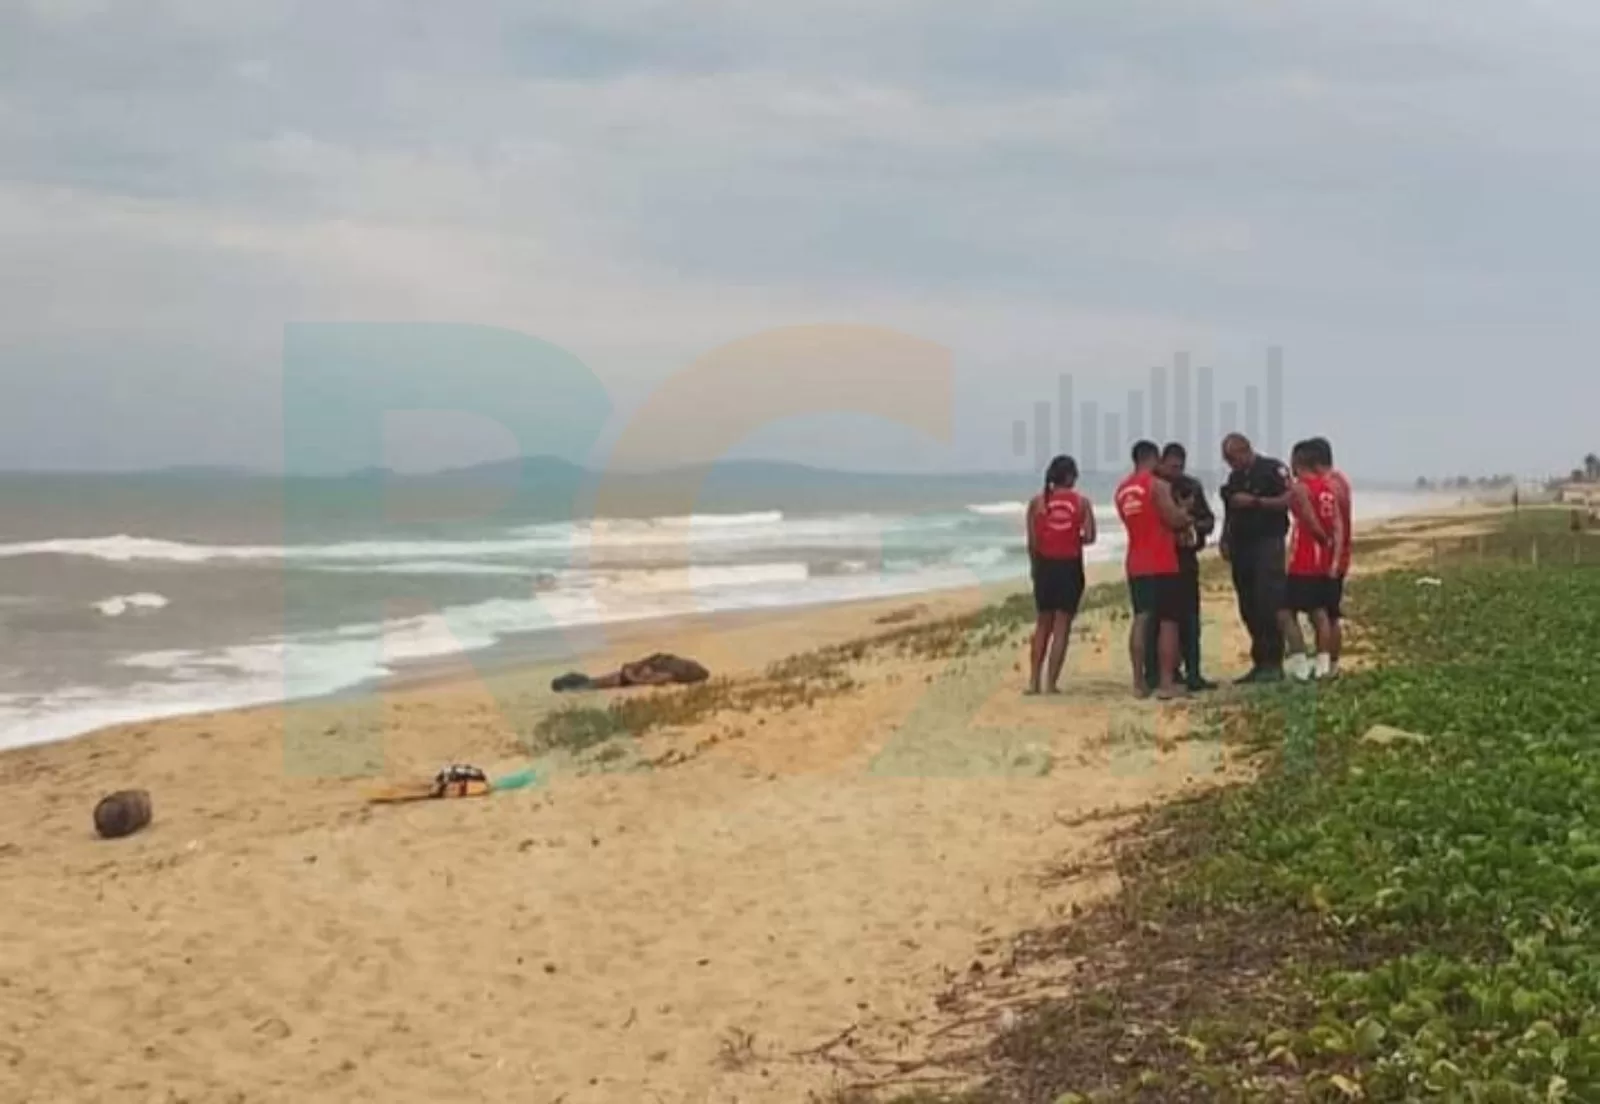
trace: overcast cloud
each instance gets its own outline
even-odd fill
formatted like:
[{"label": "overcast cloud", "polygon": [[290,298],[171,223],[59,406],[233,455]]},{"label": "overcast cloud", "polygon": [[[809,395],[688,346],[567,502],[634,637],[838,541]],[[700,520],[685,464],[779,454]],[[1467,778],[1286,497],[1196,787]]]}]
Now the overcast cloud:
[{"label": "overcast cloud", "polygon": [[[508,327],[568,348],[609,387],[616,414],[592,460],[661,381],[722,344],[787,324],[871,323],[951,349],[957,412],[949,441],[866,422],[801,419],[754,434],[742,451],[851,466],[1015,466],[1010,426],[1071,371],[1079,394],[1112,405],[1180,348],[1218,369],[1220,392],[1257,381],[1268,344],[1287,350],[1287,433],[1326,432],[1356,472],[1559,471],[1600,443],[1592,293],[1600,278],[1593,194],[1600,175],[1600,10],[1578,0],[1518,4],[1200,0],[1188,3],[845,0],[588,0],[569,11],[535,3],[10,0],[0,21],[0,467],[128,467],[186,463],[280,464],[283,327],[297,321],[465,322]],[[440,433],[397,459],[411,467],[459,460],[472,434]],[[656,459],[688,459],[675,432]]]}]

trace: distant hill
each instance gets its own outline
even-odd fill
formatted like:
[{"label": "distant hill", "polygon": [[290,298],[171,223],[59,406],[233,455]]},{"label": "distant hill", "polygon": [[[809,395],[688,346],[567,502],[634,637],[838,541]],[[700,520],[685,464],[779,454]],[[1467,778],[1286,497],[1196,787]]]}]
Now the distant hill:
[{"label": "distant hill", "polygon": [[677,467],[651,472],[596,472],[553,457],[533,457],[425,475],[389,476],[383,482],[388,495],[429,497],[442,492],[472,497],[512,495],[519,503],[518,511],[532,515],[600,512],[647,517],[672,512],[746,512],[775,509],[793,512],[950,508],[976,502],[1023,497],[1032,491],[1032,477],[1007,473],[945,474],[848,472],[775,461],[738,461]]},{"label": "distant hill", "polygon": [[424,474],[404,475],[385,473],[397,481],[424,483],[498,483],[514,479],[556,480],[604,480],[608,482],[646,484],[712,480],[725,483],[749,483],[769,487],[830,486],[867,484],[896,487],[934,482],[976,485],[1015,483],[1019,477],[1016,473],[877,473],[821,468],[792,462],[757,460],[735,460],[706,464],[680,465],[647,472],[612,472],[585,468],[557,457],[538,456]]},{"label": "distant hill", "polygon": [[[344,473],[285,477],[281,474],[239,466],[179,466],[122,473],[73,472],[0,472],[0,480],[8,484],[70,480],[74,482],[156,485],[170,481],[223,486],[239,482],[297,485],[322,491],[367,488],[376,483],[392,490],[500,490],[535,487],[554,492],[601,488],[650,491],[694,486],[714,495],[810,497],[832,491],[853,496],[907,494],[969,503],[988,500],[982,496],[1023,497],[1036,493],[1038,477],[1031,469],[1008,472],[864,472],[769,460],[739,460],[671,467],[649,472],[612,472],[590,469],[555,456],[535,456],[425,473],[400,473],[380,466]],[[1108,494],[1123,472],[1086,472],[1081,485],[1092,495]],[[1359,486],[1376,491],[1417,491],[1415,481],[1357,477]],[[1221,481],[1219,473],[1196,471],[1209,488]]]},{"label": "distant hill", "polygon": [[164,477],[202,479],[249,479],[265,477],[263,473],[244,466],[173,466],[159,469],[150,473],[136,472],[132,475],[151,474]]},{"label": "distant hill", "polygon": [[338,475],[290,476],[234,468],[187,467],[132,473],[0,473],[0,495],[19,507],[12,525],[0,520],[0,532],[22,524],[50,535],[99,533],[113,521],[125,532],[190,532],[269,533],[279,526],[322,533],[361,532],[386,522],[426,525],[494,518],[541,522],[595,516],[647,517],[686,513],[739,513],[780,510],[791,513],[906,512],[957,509],[967,504],[1023,499],[1037,488],[1032,473],[858,473],[762,459],[682,466],[654,472],[602,473],[547,455],[423,474],[403,474],[377,467]]},{"label": "distant hill", "polygon": [[[742,460],[649,472],[600,473],[548,455],[427,474],[399,474],[379,468],[333,476],[294,477],[228,467],[189,467],[133,473],[0,473],[0,541],[131,535],[221,543],[263,543],[357,539],[396,527],[420,533],[512,524],[558,522],[599,516],[640,518],[693,513],[748,513],[780,510],[788,514],[857,513],[909,514],[954,511],[973,504],[1022,501],[1038,491],[1038,476],[1032,471],[976,473],[860,473],[776,461]],[[1108,506],[1120,472],[1088,473],[1080,485],[1101,507]],[[1357,480],[1357,493],[1409,487]],[[1217,476],[1199,472],[1216,507]]]}]

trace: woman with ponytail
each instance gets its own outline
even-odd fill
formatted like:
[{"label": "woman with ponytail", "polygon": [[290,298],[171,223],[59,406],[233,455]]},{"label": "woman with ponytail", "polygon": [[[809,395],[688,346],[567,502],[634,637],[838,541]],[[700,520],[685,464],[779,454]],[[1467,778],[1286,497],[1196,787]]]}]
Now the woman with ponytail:
[{"label": "woman with ponytail", "polygon": [[1041,674],[1045,693],[1057,693],[1073,619],[1077,612],[1085,587],[1083,548],[1094,543],[1097,535],[1092,503],[1075,488],[1079,471],[1073,457],[1062,455],[1053,459],[1046,470],[1043,492],[1030,502],[1027,512],[1027,536],[1037,620],[1031,646],[1028,694],[1038,694],[1041,688]]}]

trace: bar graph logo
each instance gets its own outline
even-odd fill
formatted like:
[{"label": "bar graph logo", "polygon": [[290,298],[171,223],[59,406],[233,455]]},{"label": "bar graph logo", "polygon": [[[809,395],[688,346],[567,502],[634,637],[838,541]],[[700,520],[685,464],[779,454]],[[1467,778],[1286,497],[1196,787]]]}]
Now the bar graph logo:
[{"label": "bar graph logo", "polygon": [[1151,367],[1147,388],[1128,389],[1122,410],[1103,409],[1099,401],[1077,399],[1074,378],[1069,372],[1059,375],[1056,400],[1033,403],[1032,419],[1017,419],[1012,426],[1013,453],[1020,458],[1032,452],[1035,466],[1042,469],[1057,453],[1074,454],[1083,472],[1117,471],[1127,464],[1131,443],[1142,438],[1183,443],[1188,449],[1193,470],[1213,473],[1220,464],[1219,441],[1227,433],[1242,432],[1267,454],[1281,456],[1284,390],[1283,350],[1275,345],[1267,350],[1264,383],[1244,387],[1242,412],[1238,400],[1216,401],[1216,376],[1211,366],[1192,366],[1189,352],[1176,352],[1170,364]]}]

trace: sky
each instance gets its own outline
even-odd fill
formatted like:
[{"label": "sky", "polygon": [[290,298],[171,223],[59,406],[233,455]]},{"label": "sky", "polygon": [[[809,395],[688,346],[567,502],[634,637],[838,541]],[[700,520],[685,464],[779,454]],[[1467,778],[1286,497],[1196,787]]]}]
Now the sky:
[{"label": "sky", "polygon": [[[1038,441],[1018,449],[1013,429],[1070,374],[1076,395],[1113,411],[1179,353],[1214,369],[1219,399],[1261,382],[1268,346],[1284,350],[1283,436],[1328,435],[1347,470],[1378,475],[1564,471],[1600,443],[1596,315],[1586,301],[1600,283],[1600,225],[1591,209],[1600,167],[1600,9],[1582,0],[1420,2],[920,0],[587,0],[582,4],[345,0],[8,0],[0,20],[0,468],[122,469],[182,464],[296,467],[308,371],[284,335],[300,324],[392,327],[391,356],[418,324],[460,329],[459,353],[391,368],[434,373],[432,408],[384,410],[383,463],[417,470],[532,450],[633,467],[754,455],[861,469],[963,470],[1031,467]],[[532,423],[508,431],[496,421],[506,377],[477,379],[470,364],[486,327],[525,339]]]}]

